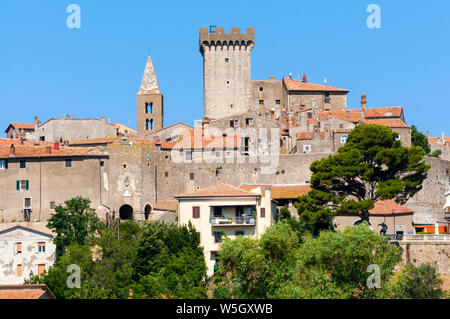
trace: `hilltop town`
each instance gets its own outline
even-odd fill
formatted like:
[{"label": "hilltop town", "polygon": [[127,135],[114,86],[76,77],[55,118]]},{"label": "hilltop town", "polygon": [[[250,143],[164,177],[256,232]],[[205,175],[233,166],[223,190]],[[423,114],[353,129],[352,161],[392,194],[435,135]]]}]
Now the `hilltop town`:
[{"label": "hilltop town", "polygon": [[[120,123],[109,123],[105,118],[51,118],[42,123],[37,115],[28,123],[18,123],[13,118],[0,142],[0,284],[21,284],[31,271],[41,275],[54,263],[55,247],[51,240],[55,234],[45,226],[57,207],[77,195],[89,199],[98,217],[105,221],[112,216],[124,220],[176,222],[181,225],[192,223],[200,234],[209,276],[215,274],[215,258],[223,234],[230,238],[243,235],[259,238],[276,220],[281,209],[286,206],[294,217],[297,213],[294,202],[310,191],[311,163],[334,154],[347,142],[348,135],[357,126],[375,124],[387,127],[398,134],[398,139],[403,146],[412,146],[412,124],[407,121],[408,110],[400,106],[372,106],[368,95],[360,91],[361,105],[347,106],[348,89],[332,87],[324,83],[310,83],[306,74],[296,79],[290,73],[281,79],[251,79],[251,58],[255,40],[255,29],[250,27],[244,32],[234,27],[228,34],[218,26],[199,30],[199,51],[203,60],[204,116],[194,127],[181,121],[164,127],[164,88],[160,88],[152,59],[148,57],[137,94],[136,105],[137,129],[130,128]],[[411,236],[412,240],[420,233],[449,236],[450,208],[450,136],[431,137],[426,133],[432,152],[439,150],[438,156],[425,156],[425,163],[432,165],[421,190],[403,205],[392,200],[378,201],[370,212],[374,232],[380,232],[380,223],[386,223],[389,235]],[[431,249],[428,257],[442,273],[450,274],[448,258],[441,258]],[[335,216],[334,223],[336,230],[358,222],[359,216]],[[425,260],[419,246],[410,252],[419,260]]]}]

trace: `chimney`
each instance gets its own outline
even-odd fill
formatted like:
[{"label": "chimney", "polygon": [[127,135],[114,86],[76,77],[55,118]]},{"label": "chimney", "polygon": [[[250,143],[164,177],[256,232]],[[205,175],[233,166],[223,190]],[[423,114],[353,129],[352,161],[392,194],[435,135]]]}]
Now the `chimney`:
[{"label": "chimney", "polygon": [[60,143],[56,142],[54,144],[54,150],[59,150],[59,144]]},{"label": "chimney", "polygon": [[274,75],[271,75],[270,78],[271,81],[274,81],[275,77]]},{"label": "chimney", "polygon": [[429,137],[429,131],[427,129],[426,134],[427,140]]},{"label": "chimney", "polygon": [[362,93],[361,98],[361,117],[364,118],[365,118],[365,113],[367,102],[366,98],[366,94],[364,93]]},{"label": "chimney", "polygon": [[289,73],[289,79],[292,79],[292,73]]},{"label": "chimney", "polygon": [[307,77],[306,73],[303,73],[302,76],[302,81],[306,83],[307,81]]},{"label": "chimney", "polygon": [[441,134],[442,143],[446,142],[445,141],[445,135],[443,131]]},{"label": "chimney", "polygon": [[101,116],[101,120],[105,123],[106,123],[106,117],[105,116]]},{"label": "chimney", "polygon": [[14,144],[11,144],[10,149],[10,155],[15,155],[15,148]]},{"label": "chimney", "polygon": [[51,149],[52,150],[51,146],[46,146],[45,148],[46,154],[51,154],[52,153]]},{"label": "chimney", "polygon": [[35,129],[36,129],[38,125],[39,127],[39,123],[38,116],[34,116],[34,121]]}]

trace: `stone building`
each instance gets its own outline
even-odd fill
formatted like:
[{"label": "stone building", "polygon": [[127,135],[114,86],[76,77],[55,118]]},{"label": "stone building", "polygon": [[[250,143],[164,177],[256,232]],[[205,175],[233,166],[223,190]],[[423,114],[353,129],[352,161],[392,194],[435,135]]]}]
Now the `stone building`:
[{"label": "stone building", "polygon": [[10,123],[6,130],[5,129],[6,136],[7,138],[14,139],[18,139],[22,138],[27,139],[33,138],[34,136],[35,125],[34,124],[26,123]]},{"label": "stone building", "polygon": [[36,275],[40,275],[51,267],[55,260],[55,254],[56,246],[52,243],[53,235],[44,226],[37,229],[28,228],[28,227],[17,224],[13,226],[8,226],[0,225],[0,285],[11,284],[23,284],[24,280],[28,279],[31,272]]}]

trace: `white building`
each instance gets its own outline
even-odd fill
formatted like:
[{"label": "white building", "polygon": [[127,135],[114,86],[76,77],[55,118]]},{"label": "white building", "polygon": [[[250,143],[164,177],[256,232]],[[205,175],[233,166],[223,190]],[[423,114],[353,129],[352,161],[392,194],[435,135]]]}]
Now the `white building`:
[{"label": "white building", "polygon": [[275,203],[271,200],[270,187],[258,187],[250,191],[245,190],[224,183],[207,187],[194,192],[176,196],[179,202],[178,219],[179,225],[188,225],[190,221],[194,227],[200,234],[200,244],[203,248],[207,267],[207,275],[211,276],[214,274],[216,262],[216,255],[219,250],[220,243],[224,237],[233,239],[240,235],[255,238],[260,238],[265,231],[267,227],[271,226],[274,222],[277,209]]},{"label": "white building", "polygon": [[0,231],[0,285],[15,284],[22,284],[24,280],[29,278],[30,273],[37,274],[41,274],[54,264],[56,247],[52,242],[53,236],[50,232],[39,231],[19,225],[4,229]]}]

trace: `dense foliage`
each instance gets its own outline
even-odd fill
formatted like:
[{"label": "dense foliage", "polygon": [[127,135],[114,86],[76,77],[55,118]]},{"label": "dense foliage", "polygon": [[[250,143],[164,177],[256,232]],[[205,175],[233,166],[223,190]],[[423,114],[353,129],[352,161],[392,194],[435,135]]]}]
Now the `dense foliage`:
[{"label": "dense foliage", "polygon": [[426,136],[426,135],[419,131],[415,125],[411,125],[411,141],[412,145],[416,146],[420,146],[424,151],[426,154],[430,153],[430,145]]},{"label": "dense foliage", "polygon": [[373,206],[376,200],[394,199],[400,203],[404,203],[419,191],[430,167],[422,161],[425,153],[420,146],[403,147],[397,138],[398,134],[387,127],[378,125],[360,125],[352,130],[345,145],[339,149],[337,154],[313,162],[310,167],[312,174],[311,181],[311,190],[306,196],[301,196],[296,204],[300,218],[311,232],[317,235],[321,229],[332,229],[332,219],[335,214],[359,215],[362,220],[369,221],[369,211]]}]

